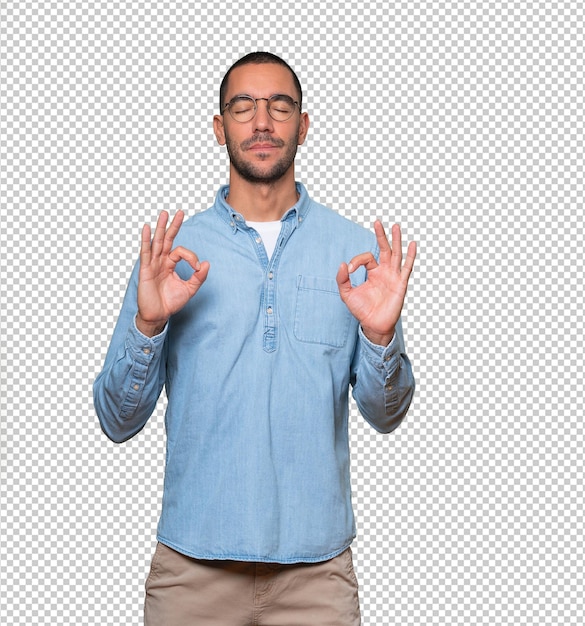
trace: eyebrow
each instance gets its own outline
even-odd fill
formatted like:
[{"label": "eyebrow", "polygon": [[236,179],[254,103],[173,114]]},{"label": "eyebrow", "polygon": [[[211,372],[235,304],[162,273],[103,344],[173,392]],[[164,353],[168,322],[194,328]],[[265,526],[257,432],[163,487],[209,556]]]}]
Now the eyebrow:
[{"label": "eyebrow", "polygon": [[[235,95],[231,98],[227,100],[228,103],[236,98],[241,97],[247,97],[253,99],[264,99],[264,97],[255,98],[251,95],[247,93],[240,93]],[[277,97],[285,97],[290,98],[296,103],[295,97],[288,94],[282,93],[275,93],[265,98],[266,99]]]}]

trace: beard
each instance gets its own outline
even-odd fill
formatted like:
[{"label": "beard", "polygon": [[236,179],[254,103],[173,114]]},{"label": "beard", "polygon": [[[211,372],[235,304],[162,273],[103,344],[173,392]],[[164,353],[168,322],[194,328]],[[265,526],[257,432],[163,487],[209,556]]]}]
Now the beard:
[{"label": "beard", "polygon": [[[276,139],[268,135],[259,133],[239,145],[226,134],[226,146],[231,164],[239,175],[248,182],[258,184],[273,184],[282,178],[288,171],[293,164],[297,153],[297,143],[296,138],[286,142],[280,139]],[[278,147],[285,147],[285,151],[282,156],[271,168],[267,169],[261,166],[263,158],[261,153],[256,155],[261,164],[251,162],[242,157],[244,152],[255,143],[269,143]]]}]

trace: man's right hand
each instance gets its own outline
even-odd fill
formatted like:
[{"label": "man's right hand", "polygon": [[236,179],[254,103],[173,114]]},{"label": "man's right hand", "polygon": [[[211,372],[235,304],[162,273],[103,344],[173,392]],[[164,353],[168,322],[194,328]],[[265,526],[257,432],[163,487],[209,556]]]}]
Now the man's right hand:
[{"label": "man's right hand", "polygon": [[[180,310],[197,291],[207,278],[209,263],[205,261],[200,263],[195,253],[181,246],[172,249],[174,240],[182,224],[184,213],[179,210],[174,217],[168,229],[166,227],[169,215],[166,211],[162,211],[158,219],[154,235],[151,242],[151,230],[149,225],[144,225],[142,232],[138,289],[138,313],[136,317],[136,327],[145,335],[151,337],[161,332],[170,316]],[[182,280],[174,270],[179,260],[185,260],[195,271],[188,280]]]}]

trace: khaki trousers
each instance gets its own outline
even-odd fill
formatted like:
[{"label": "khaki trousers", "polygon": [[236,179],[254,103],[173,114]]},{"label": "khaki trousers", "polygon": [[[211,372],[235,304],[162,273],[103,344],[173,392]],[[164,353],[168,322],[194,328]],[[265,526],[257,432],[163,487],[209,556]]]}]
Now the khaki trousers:
[{"label": "khaki trousers", "polygon": [[283,565],[279,564],[231,561],[209,561],[190,558],[158,543],[147,580],[144,613],[144,626],[357,626],[361,624],[358,594],[358,586],[353,567],[351,550],[349,548],[337,557],[321,563]]}]

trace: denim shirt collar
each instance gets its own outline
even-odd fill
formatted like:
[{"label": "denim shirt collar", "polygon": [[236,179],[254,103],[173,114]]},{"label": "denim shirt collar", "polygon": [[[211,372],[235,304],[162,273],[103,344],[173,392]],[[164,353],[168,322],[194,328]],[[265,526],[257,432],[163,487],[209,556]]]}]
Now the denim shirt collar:
[{"label": "denim shirt collar", "polygon": [[[229,193],[229,185],[223,185],[218,192],[214,204],[214,209],[221,219],[231,228],[234,233],[240,228],[246,228],[246,223],[244,217],[229,205],[226,200]],[[300,226],[303,222],[310,208],[311,202],[310,198],[304,185],[299,182],[295,182],[296,189],[299,195],[297,202],[284,214],[280,221],[292,221],[295,228]]]}]

